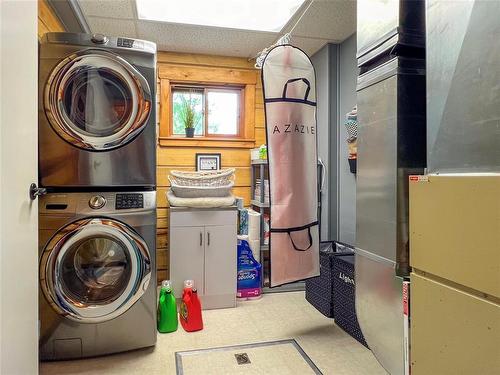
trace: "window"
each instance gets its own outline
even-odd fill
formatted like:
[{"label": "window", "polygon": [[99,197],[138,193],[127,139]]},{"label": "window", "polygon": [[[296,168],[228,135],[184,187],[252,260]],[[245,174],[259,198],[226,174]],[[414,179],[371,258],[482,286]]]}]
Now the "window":
[{"label": "window", "polygon": [[189,0],[177,1],[155,0],[136,0],[137,10],[139,19],[154,21],[160,21],[172,23],[186,24],[261,31],[278,32],[288,23],[304,3],[304,0],[217,0]]},{"label": "window", "polygon": [[175,136],[182,136],[186,134],[186,123],[191,124],[195,129],[194,133],[196,137],[230,137],[237,138],[242,135],[242,109],[243,93],[244,89],[240,87],[194,86],[174,85],[172,87],[171,97],[172,99],[172,109],[171,134]]},{"label": "window", "polygon": [[[178,64],[174,62],[165,63],[161,61],[158,65],[159,87],[159,145],[167,147],[255,148],[255,121],[256,105],[263,106],[262,96],[256,97],[256,89],[260,76],[260,71],[252,68],[246,68],[219,66],[214,66],[212,58],[204,62],[207,66],[195,64]],[[178,114],[179,106],[175,104],[189,99],[193,100],[194,116],[198,122],[194,126],[197,133],[193,138],[186,136],[185,127]],[[228,63],[234,63],[232,57]]]}]

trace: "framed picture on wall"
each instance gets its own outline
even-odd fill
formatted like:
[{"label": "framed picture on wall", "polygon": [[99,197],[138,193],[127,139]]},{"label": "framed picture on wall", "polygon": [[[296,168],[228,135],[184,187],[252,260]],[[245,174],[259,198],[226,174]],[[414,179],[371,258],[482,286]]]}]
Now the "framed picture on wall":
[{"label": "framed picture on wall", "polygon": [[218,170],[221,169],[221,153],[209,153],[211,154],[196,153],[196,171]]}]

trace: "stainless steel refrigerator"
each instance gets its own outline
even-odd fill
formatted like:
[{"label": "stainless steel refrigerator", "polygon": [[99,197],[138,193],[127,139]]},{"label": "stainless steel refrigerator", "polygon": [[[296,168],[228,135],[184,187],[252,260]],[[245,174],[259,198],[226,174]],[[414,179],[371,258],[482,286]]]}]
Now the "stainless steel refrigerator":
[{"label": "stainless steel refrigerator", "polygon": [[357,90],[358,120],[358,158],[356,212],[356,307],[358,319],[365,338],[374,355],[384,368],[391,374],[402,374],[404,370],[404,345],[402,299],[403,279],[409,276],[408,203],[408,176],[414,174],[423,174],[426,163],[425,20],[425,1],[359,0],[358,5],[357,39],[359,72]]}]

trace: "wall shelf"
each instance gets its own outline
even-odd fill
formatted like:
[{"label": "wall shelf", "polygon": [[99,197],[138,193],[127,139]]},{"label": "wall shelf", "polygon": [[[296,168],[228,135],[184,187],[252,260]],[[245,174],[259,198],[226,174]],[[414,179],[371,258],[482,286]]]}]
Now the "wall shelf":
[{"label": "wall shelf", "polygon": [[268,160],[266,159],[253,159],[255,160],[251,160],[251,164],[254,165],[266,165],[268,164]]},{"label": "wall shelf", "polygon": [[254,199],[251,200],[251,205],[256,206],[260,208],[269,208],[270,206],[270,204],[268,203],[263,203],[258,201]]}]

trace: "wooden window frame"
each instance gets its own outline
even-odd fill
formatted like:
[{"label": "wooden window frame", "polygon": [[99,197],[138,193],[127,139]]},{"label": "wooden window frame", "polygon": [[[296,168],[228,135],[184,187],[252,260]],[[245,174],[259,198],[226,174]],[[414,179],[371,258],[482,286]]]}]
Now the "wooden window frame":
[{"label": "wooden window frame", "polygon": [[[173,108],[173,94],[176,89],[192,89],[202,93],[203,97],[203,135],[193,137],[200,140],[202,139],[225,138],[237,140],[244,139],[245,121],[244,123],[245,115],[244,86],[239,86],[227,85],[223,86],[217,85],[187,85],[183,83],[171,83],[170,87],[171,91],[170,98],[170,107]],[[208,92],[234,92],[238,94],[238,115],[237,130],[236,134],[210,134],[208,130],[208,123],[209,119],[208,110]],[[170,114],[169,125],[169,130],[172,137],[177,137],[182,138],[183,134],[173,134],[173,114],[174,116],[173,109]]]},{"label": "wooden window frame", "polygon": [[[216,67],[184,65],[161,63],[158,65],[160,114],[159,119],[159,142],[160,146],[179,147],[222,147],[251,148],[255,147],[255,97],[257,80],[260,72],[250,69],[239,69]],[[238,138],[233,135],[225,136],[218,135],[189,138],[172,134],[172,89],[174,85],[193,86],[209,86],[228,89],[237,87],[242,90],[241,99],[242,105],[240,121],[240,130]]]}]

